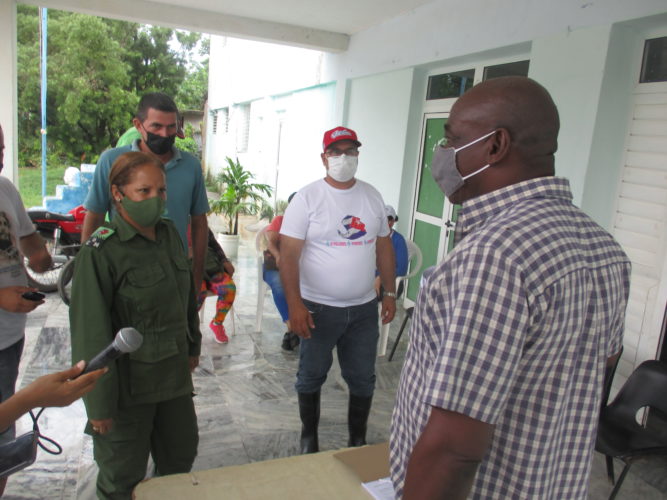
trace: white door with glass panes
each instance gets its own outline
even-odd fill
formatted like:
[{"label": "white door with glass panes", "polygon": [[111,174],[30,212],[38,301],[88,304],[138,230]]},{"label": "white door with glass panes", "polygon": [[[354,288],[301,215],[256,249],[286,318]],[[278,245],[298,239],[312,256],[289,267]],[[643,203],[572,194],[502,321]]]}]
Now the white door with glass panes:
[{"label": "white door with glass panes", "polygon": [[436,72],[428,77],[421,130],[417,180],[415,187],[410,237],[422,251],[423,257],[422,269],[408,282],[407,301],[415,301],[423,270],[438,263],[453,247],[454,228],[459,207],[450,203],[433,178],[431,172],[431,163],[434,151],[444,142],[444,128],[452,106],[457,98],[476,83],[489,78],[512,75],[527,75],[529,62],[526,58],[514,61],[495,61],[480,64],[468,69],[446,72]]}]

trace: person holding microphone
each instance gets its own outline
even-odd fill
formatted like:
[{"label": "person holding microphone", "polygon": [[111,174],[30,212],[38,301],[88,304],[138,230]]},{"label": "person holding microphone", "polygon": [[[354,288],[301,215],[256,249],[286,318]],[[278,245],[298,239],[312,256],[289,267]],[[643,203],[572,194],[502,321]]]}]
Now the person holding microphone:
[{"label": "person holding microphone", "polygon": [[73,359],[91,359],[106,347],[120,328],[135,328],[144,339],[136,350],[111,362],[108,373],[84,399],[88,420],[85,430],[93,439],[95,459],[98,465],[97,494],[100,499],[129,499],[136,484],[144,478],[149,454],[155,463],[156,475],[189,472],[197,452],[198,426],[192,398],[193,388],[191,373],[199,362],[201,339],[192,272],[179,235],[172,222],[162,218],[167,193],[164,166],[156,157],[140,152],[129,152],[121,155],[114,162],[109,175],[110,194],[117,212],[112,221],[98,228],[82,247],[76,258],[70,313]]}]

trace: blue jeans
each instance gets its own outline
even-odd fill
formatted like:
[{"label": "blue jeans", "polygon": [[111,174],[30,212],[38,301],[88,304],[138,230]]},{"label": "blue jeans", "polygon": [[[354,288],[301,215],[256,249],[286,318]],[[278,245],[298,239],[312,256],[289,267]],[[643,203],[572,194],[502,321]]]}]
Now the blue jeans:
[{"label": "blue jeans", "polygon": [[263,279],[268,284],[271,289],[274,301],[283,322],[288,321],[288,308],[284,292],[278,270],[263,270]]},{"label": "blue jeans", "polygon": [[311,313],[315,326],[311,333],[311,339],[301,339],[299,365],[295,387],[298,393],[313,393],[319,391],[326,379],[333,360],[333,348],[336,347],[342,375],[348,386],[351,394],[363,397],[372,396],[375,382],[375,362],[379,334],[378,325],[378,310],[377,303],[375,299],[361,305],[345,307],[335,307],[302,300]]},{"label": "blue jeans", "polygon": [[[0,351],[0,401],[4,401],[13,395],[15,391],[15,386],[18,375],[18,369],[24,345],[24,339],[21,340],[10,346]],[[8,442],[15,438],[15,426],[12,424],[8,429],[0,429],[0,444]]]}]

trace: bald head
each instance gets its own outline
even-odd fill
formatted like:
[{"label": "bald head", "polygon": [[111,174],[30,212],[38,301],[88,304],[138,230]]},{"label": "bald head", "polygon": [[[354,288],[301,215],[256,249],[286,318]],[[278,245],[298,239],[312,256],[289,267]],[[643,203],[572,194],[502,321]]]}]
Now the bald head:
[{"label": "bald head", "polygon": [[551,171],[546,174],[553,175],[554,154],[557,148],[557,137],[559,129],[558,111],[551,97],[545,88],[533,80],[525,77],[503,77],[485,81],[472,88],[457,101],[452,109],[452,114],[462,121],[477,125],[484,131],[503,128],[509,132],[512,149],[525,168]]}]

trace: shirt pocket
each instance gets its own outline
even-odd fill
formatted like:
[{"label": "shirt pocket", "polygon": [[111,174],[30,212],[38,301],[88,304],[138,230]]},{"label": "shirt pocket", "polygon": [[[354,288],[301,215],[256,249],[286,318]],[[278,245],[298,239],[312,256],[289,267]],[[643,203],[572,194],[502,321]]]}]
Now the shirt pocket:
[{"label": "shirt pocket", "polygon": [[176,279],[178,283],[179,290],[184,292],[184,295],[190,292],[191,281],[192,281],[190,264],[188,260],[184,258],[175,258],[173,260],[174,266],[176,270]]},{"label": "shirt pocket", "polygon": [[130,354],[130,359],[149,363],[153,363],[172,356],[178,353],[178,348],[176,340],[166,327],[165,317],[173,307],[174,296],[173,281],[169,280],[166,272],[159,263],[152,263],[144,266],[132,269],[127,274],[127,279],[119,294],[118,306],[121,310],[122,322],[128,323],[139,331],[143,336],[142,346],[136,351]]}]

